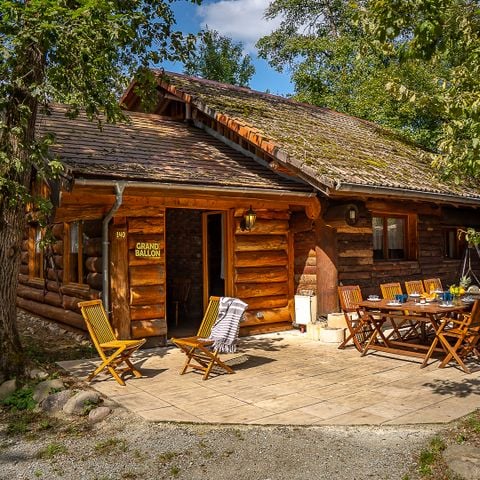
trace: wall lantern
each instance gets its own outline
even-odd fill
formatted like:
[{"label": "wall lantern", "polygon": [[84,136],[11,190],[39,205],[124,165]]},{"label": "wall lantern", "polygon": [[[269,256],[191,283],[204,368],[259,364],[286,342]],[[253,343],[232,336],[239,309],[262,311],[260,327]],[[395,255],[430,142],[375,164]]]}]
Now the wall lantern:
[{"label": "wall lantern", "polygon": [[245,213],[243,218],[241,222],[241,229],[244,230],[250,231],[254,227],[256,220],[256,215],[255,210],[254,212],[251,206],[250,207]]},{"label": "wall lantern", "polygon": [[359,210],[357,206],[353,204],[349,204],[346,210],[345,216],[345,220],[347,224],[352,226],[356,224],[357,224],[359,217]]}]

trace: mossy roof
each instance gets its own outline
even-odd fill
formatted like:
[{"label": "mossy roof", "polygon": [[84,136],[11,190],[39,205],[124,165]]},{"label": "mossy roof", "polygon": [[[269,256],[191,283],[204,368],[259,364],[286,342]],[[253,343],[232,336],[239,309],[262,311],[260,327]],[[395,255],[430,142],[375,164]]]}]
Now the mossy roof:
[{"label": "mossy roof", "polygon": [[301,172],[311,179],[313,184],[325,186],[327,191],[341,190],[345,184],[373,189],[378,188],[415,192],[427,194],[436,194],[480,200],[480,186],[462,184],[457,186],[454,182],[441,179],[436,170],[432,168],[424,150],[402,139],[392,132],[373,123],[328,109],[297,102],[290,99],[244,88],[168,72],[156,71],[160,84],[172,93],[182,97],[207,114],[233,129],[286,164]]}]

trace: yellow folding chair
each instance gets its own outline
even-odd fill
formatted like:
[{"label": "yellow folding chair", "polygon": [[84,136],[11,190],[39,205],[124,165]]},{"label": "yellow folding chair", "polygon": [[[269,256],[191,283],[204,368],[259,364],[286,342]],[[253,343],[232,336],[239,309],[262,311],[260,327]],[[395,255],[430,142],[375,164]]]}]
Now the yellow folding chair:
[{"label": "yellow folding chair", "polygon": [[432,278],[428,279],[423,279],[425,290],[425,292],[430,293],[430,294],[436,291],[443,291],[443,286],[441,281],[440,278]]},{"label": "yellow folding chair", "polygon": [[213,367],[216,366],[231,374],[235,373],[232,368],[225,364],[218,356],[218,350],[213,351],[210,347],[215,343],[211,340],[207,340],[218,315],[220,301],[220,297],[211,296],[197,335],[191,337],[179,338],[171,338],[171,341],[185,353],[187,357],[183,368],[179,374],[184,374],[189,367],[196,370],[204,371],[203,380],[208,379]]},{"label": "yellow folding chair", "polygon": [[424,294],[425,292],[424,286],[422,280],[413,280],[411,281],[405,281],[405,288],[408,295],[415,294]]},{"label": "yellow folding chair", "polygon": [[[142,377],[141,372],[134,367],[130,360],[131,355],[146,342],[146,339],[130,340],[118,340],[109,322],[101,300],[92,300],[78,303],[93,343],[102,361],[101,365],[92,373],[88,376],[87,380],[90,381],[97,375],[104,370],[108,371],[120,385],[125,386],[125,382],[119,375],[130,371],[134,376],[138,378]],[[120,369],[116,368],[124,362],[127,366]]]}]

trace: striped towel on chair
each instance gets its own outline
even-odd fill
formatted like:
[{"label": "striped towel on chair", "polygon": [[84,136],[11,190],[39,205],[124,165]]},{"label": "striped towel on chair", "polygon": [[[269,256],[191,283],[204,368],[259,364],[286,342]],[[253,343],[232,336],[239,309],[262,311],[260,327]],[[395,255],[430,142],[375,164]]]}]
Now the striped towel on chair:
[{"label": "striped towel on chair", "polygon": [[240,321],[248,305],[239,299],[230,297],[221,297],[219,304],[219,312],[210,334],[209,339],[214,341],[213,349],[225,353],[234,353],[236,350],[236,341],[239,331]]}]

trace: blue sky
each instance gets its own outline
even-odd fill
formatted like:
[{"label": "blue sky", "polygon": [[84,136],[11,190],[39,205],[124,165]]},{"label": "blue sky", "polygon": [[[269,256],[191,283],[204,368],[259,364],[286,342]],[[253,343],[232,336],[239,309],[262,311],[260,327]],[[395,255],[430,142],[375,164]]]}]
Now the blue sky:
[{"label": "blue sky", "polygon": [[[258,58],[256,54],[255,43],[262,36],[267,34],[275,28],[278,22],[267,22],[263,17],[263,13],[270,0],[204,0],[200,6],[182,0],[171,4],[172,8],[175,14],[177,29],[185,33],[196,33],[203,27],[207,25],[211,29],[231,38],[235,41],[241,41],[244,45],[246,53],[250,55],[255,66],[256,72],[250,83],[251,88],[262,91],[268,90],[274,94],[284,95],[293,92],[293,87],[289,80],[288,73],[281,74],[270,68],[264,60]],[[181,73],[183,69],[181,64],[168,62],[163,65],[168,70]]]}]

